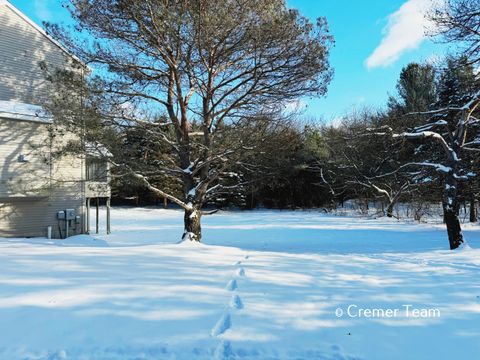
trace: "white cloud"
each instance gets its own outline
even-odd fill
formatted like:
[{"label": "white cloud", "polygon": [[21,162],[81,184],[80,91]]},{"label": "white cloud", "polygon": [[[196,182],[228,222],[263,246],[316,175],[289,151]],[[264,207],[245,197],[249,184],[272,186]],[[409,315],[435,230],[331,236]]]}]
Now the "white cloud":
[{"label": "white cloud", "polygon": [[53,15],[49,7],[49,6],[51,2],[50,0],[34,0],[34,9],[37,16],[41,21],[49,21],[53,20]]},{"label": "white cloud", "polygon": [[388,23],[384,30],[384,36],[379,46],[377,47],[366,61],[366,67],[372,68],[390,65],[399,59],[405,52],[416,48],[423,42],[426,37],[426,30],[432,25],[425,16],[434,4],[435,0],[408,0],[401,6],[399,10],[388,16]]}]

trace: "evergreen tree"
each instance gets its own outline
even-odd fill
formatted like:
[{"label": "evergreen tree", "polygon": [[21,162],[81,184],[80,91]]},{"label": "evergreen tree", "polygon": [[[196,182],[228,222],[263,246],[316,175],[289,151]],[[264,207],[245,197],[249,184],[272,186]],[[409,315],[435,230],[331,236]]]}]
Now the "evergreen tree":
[{"label": "evergreen tree", "polygon": [[424,65],[416,63],[411,63],[402,69],[396,88],[398,92],[398,98],[394,97],[389,97],[389,110],[406,114],[416,112],[428,111],[436,100],[435,68],[429,64]]}]

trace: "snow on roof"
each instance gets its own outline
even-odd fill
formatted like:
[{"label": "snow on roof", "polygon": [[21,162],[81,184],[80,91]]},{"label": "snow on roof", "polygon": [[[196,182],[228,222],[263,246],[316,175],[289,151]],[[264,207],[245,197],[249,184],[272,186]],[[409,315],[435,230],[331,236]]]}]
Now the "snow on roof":
[{"label": "snow on roof", "polygon": [[52,123],[53,119],[51,115],[49,114],[40,106],[18,102],[12,101],[4,101],[0,100],[0,118],[5,118],[14,120],[27,121],[37,122],[49,124]]},{"label": "snow on roof", "polygon": [[85,145],[87,155],[94,157],[102,158],[109,157],[113,157],[113,155],[103,144],[96,142],[87,142]]}]

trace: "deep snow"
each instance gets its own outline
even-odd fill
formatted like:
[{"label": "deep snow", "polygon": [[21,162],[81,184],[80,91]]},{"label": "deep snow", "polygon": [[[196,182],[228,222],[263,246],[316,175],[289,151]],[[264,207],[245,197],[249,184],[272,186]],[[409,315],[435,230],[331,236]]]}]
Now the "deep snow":
[{"label": "deep snow", "polygon": [[[467,226],[466,236],[471,247],[450,253],[443,225],[408,224],[386,219],[366,220],[356,217],[327,216],[316,212],[281,212],[277,211],[225,212],[204,219],[204,245],[178,244],[182,229],[182,214],[174,210],[120,208],[112,210],[113,234],[95,236],[97,240],[83,236],[63,241],[49,241],[45,239],[0,239],[0,359],[311,359],[477,359],[480,352],[480,232],[476,226]],[[440,312],[425,318],[406,317],[404,305],[420,309],[434,309]],[[399,310],[396,317],[367,317],[360,309]],[[350,318],[346,313],[349,306],[352,310]],[[338,308],[344,315],[337,318]]]}]

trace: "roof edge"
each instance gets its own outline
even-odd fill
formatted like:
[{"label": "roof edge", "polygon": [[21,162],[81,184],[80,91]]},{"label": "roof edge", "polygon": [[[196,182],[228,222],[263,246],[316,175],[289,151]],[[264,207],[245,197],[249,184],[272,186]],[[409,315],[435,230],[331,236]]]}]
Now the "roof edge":
[{"label": "roof edge", "polygon": [[5,120],[16,121],[22,121],[49,124],[53,123],[53,116],[44,110],[41,106],[30,104],[14,101],[3,101],[3,99],[0,103],[0,118]]},{"label": "roof edge", "polygon": [[14,121],[27,122],[43,124],[48,125],[53,124],[53,120],[49,118],[39,118],[41,117],[35,118],[34,117],[27,115],[21,115],[4,112],[0,112],[0,120]]}]

